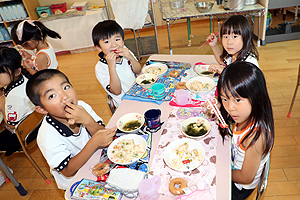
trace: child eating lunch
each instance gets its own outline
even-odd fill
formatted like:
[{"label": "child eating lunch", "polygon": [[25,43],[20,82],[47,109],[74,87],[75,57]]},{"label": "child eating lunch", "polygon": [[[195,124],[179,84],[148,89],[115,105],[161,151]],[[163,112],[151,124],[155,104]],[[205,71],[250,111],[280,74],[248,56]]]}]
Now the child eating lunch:
[{"label": "child eating lunch", "polygon": [[98,62],[95,67],[95,73],[98,80],[107,93],[112,97],[115,107],[118,107],[121,102],[122,97],[130,88],[135,82],[136,74],[139,74],[141,70],[141,65],[130,50],[124,46],[124,32],[121,26],[116,22],[112,20],[107,20],[100,22],[93,28],[92,32],[92,36],[93,42],[96,48],[100,53],[98,54],[100,58]]},{"label": "child eating lunch", "polygon": [[66,76],[60,71],[53,69],[47,69],[36,72],[29,80],[26,86],[26,93],[35,106],[35,110],[40,113],[46,115],[40,127],[37,139],[37,143],[42,153],[50,167],[50,170],[56,181],[58,188],[65,190],[70,184],[75,173],[82,167],[98,148],[102,148],[108,146],[112,141],[115,134],[116,127],[109,129],[105,129],[102,120],[89,105],[84,102],[77,99],[77,94]]},{"label": "child eating lunch", "polygon": [[233,15],[226,20],[222,25],[220,35],[223,49],[222,53],[217,44],[217,39],[216,34],[212,33],[207,37],[207,41],[210,40],[212,41],[209,43],[213,51],[218,64],[212,64],[208,67],[210,71],[214,71],[220,74],[223,71],[224,67],[228,65],[237,61],[245,61],[250,62],[254,64],[259,67],[258,63],[259,55],[257,50],[253,42],[252,35],[251,26],[247,18],[241,15]]},{"label": "child eating lunch", "polygon": [[[218,99],[221,104],[220,110],[224,119],[227,124],[234,122],[231,151],[232,159],[232,199],[237,200],[246,199],[254,190],[260,181],[262,172],[265,164],[270,158],[270,152],[274,143],[274,124],[272,107],[268,93],[264,76],[261,70],[253,64],[248,62],[234,62],[225,68],[221,74],[218,83]],[[227,129],[220,129],[223,138],[230,134]]]}]

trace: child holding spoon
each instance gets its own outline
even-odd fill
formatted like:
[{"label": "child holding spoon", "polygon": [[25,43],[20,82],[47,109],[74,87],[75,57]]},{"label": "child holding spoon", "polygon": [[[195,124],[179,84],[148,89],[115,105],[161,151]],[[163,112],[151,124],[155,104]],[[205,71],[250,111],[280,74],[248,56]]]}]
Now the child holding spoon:
[{"label": "child holding spoon", "polygon": [[257,50],[253,42],[252,35],[251,26],[247,18],[241,15],[233,15],[226,20],[222,25],[220,33],[223,50],[222,53],[217,44],[217,39],[216,34],[212,33],[207,37],[207,41],[212,41],[208,43],[211,47],[213,51],[218,64],[212,64],[208,67],[210,71],[214,71],[220,74],[226,66],[233,62],[240,61],[245,61],[250,62],[254,64],[259,67],[258,63],[259,55]]}]

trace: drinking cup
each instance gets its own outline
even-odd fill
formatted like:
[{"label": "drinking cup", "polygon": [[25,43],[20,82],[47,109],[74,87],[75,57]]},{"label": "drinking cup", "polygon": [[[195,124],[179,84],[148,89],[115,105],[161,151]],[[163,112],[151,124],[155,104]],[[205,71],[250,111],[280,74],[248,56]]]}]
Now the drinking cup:
[{"label": "drinking cup", "polygon": [[156,97],[154,98],[159,98],[164,96],[165,92],[165,85],[161,83],[154,83],[156,84],[152,85],[152,87],[147,90],[147,93],[150,95]]},{"label": "drinking cup", "polygon": [[159,193],[158,191],[161,185],[161,178],[157,176],[152,177],[154,178],[149,179],[145,179],[142,181],[140,183],[138,187],[140,200],[158,200],[159,198]]},{"label": "drinking cup", "polygon": [[147,110],[144,114],[144,118],[145,117],[146,124],[150,129],[154,129],[160,126],[160,122],[161,110],[159,109],[151,109]]},{"label": "drinking cup", "polygon": [[177,105],[186,105],[191,103],[191,95],[188,94],[186,90],[182,89],[178,89],[180,90],[176,90],[175,93],[175,101]]}]

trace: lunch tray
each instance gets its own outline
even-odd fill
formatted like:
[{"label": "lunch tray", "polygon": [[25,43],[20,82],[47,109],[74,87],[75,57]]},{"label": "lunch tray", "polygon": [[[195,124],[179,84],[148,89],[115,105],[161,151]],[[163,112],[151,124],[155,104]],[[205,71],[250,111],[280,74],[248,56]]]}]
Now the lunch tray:
[{"label": "lunch tray", "polygon": [[[165,95],[161,98],[158,99],[154,97],[149,95],[147,92],[147,88],[144,88],[136,83],[128,90],[122,98],[122,99],[126,99],[140,101],[152,102],[155,103],[160,104],[165,101],[170,101],[176,89],[175,87],[178,82],[180,82],[182,77],[186,76],[186,75],[185,71],[191,68],[191,64],[189,63],[178,62],[168,61],[157,61],[151,60],[146,62],[146,65],[152,64],[156,62],[162,63],[167,65],[168,69],[166,73],[155,82],[158,83],[163,83],[165,86]],[[169,72],[174,70],[180,71],[180,75],[177,77],[171,77]]]}]

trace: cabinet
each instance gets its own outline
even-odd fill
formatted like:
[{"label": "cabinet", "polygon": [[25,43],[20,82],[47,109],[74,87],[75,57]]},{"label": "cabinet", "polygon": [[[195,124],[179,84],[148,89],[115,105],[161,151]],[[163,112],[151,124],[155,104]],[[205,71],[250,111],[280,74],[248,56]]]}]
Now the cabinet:
[{"label": "cabinet", "polygon": [[0,39],[0,45],[3,46],[1,45],[7,46],[13,43],[10,36],[10,31],[14,23],[21,20],[28,19],[35,20],[39,18],[35,10],[37,8],[36,7],[40,6],[38,0],[0,0],[0,14],[1,12],[0,25],[1,30]]}]

